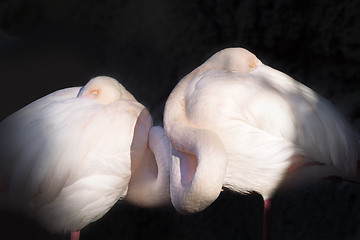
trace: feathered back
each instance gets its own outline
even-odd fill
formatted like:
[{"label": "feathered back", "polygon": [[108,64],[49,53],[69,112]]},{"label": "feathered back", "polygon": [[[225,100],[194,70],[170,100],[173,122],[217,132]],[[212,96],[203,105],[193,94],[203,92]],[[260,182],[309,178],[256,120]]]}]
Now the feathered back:
[{"label": "feathered back", "polygon": [[52,93],[32,103],[5,119],[0,125],[0,181],[1,197],[3,201],[7,201],[12,208],[24,210],[34,217],[50,232],[59,232],[80,229],[104,215],[119,198],[123,198],[126,194],[131,174],[130,167],[131,163],[130,152],[136,121],[144,106],[135,101],[123,100],[104,105],[88,99],[76,98],[80,88],[71,88]]}]

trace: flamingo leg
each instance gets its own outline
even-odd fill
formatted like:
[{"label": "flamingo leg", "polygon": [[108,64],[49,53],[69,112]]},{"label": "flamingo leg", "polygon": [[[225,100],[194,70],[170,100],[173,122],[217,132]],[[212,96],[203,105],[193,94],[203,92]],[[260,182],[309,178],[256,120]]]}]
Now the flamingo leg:
[{"label": "flamingo leg", "polygon": [[80,230],[75,230],[71,232],[71,235],[70,239],[73,240],[79,240],[80,236]]},{"label": "flamingo leg", "polygon": [[271,236],[271,198],[264,200],[264,208],[263,225],[263,240],[270,240]]}]

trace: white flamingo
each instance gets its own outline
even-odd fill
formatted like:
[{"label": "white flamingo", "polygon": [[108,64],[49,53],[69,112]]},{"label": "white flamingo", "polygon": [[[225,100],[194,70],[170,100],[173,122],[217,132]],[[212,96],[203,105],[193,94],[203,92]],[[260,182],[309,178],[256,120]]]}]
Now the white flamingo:
[{"label": "white flamingo", "polygon": [[170,202],[169,183],[169,173],[170,145],[161,127],[152,127],[152,119],[148,111],[116,80],[108,77],[96,77],[82,88],[78,87],[63,89],[50,94],[26,106],[0,123],[0,160],[0,198],[3,205],[7,204],[10,209],[24,210],[49,232],[57,235],[71,231],[71,239],[79,239],[80,230],[88,224],[100,218],[118,201],[125,197],[130,202],[143,206],[155,206]]},{"label": "white flamingo", "polygon": [[335,175],[359,182],[359,171],[360,149],[359,142],[350,125],[330,103],[310,89],[285,74],[265,65],[253,54],[243,48],[228,48],[215,54],[203,64],[184,77],[173,90],[166,103],[164,114],[164,126],[166,135],[174,147],[171,166],[170,181],[171,200],[176,209],[182,213],[201,211],[211,204],[218,196],[222,188],[241,193],[258,192],[264,197],[264,239],[270,238],[270,199],[280,187],[292,187],[296,184],[304,183],[316,178]]}]

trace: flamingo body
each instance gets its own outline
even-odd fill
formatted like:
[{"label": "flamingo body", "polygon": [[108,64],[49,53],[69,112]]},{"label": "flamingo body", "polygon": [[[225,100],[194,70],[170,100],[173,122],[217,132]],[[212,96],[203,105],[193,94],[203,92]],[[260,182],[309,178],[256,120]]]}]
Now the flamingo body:
[{"label": "flamingo body", "polygon": [[[38,221],[49,232],[59,234],[65,232],[78,231],[90,223],[102,217],[117,201],[122,199],[126,196],[132,175],[136,175],[132,166],[132,159],[141,163],[143,156],[132,156],[132,150],[145,151],[155,167],[159,158],[155,159],[154,153],[148,149],[148,145],[138,144],[134,139],[134,135],[144,135],[147,141],[149,132],[152,127],[152,120],[150,115],[144,107],[120,84],[116,80],[106,77],[96,77],[82,88],[78,87],[56,91],[28,105],[7,118],[0,125],[1,145],[0,179],[1,201],[8,203],[9,208],[23,210]],[[153,133],[152,140],[160,138],[157,142],[166,141],[162,128]],[[143,121],[147,124],[139,134],[135,126],[142,126]],[[147,195],[157,194],[153,192]],[[165,173],[164,179],[168,178]],[[135,188],[140,186],[135,184]]]},{"label": "flamingo body", "polygon": [[[266,201],[281,187],[295,184],[295,179],[285,183],[285,178],[296,176],[296,181],[305,182],[312,179],[334,175],[345,177],[359,182],[360,178],[356,174],[359,168],[360,150],[359,142],[354,131],[344,117],[326,100],[307,87],[288,76],[263,64],[255,55],[242,48],[231,48],[220,51],[181,80],[170,95],[165,106],[164,119],[165,132],[175,149],[173,155],[171,170],[171,198],[176,209],[181,212],[196,212],[204,209],[216,199],[223,187],[236,192],[245,193],[253,191],[260,193]],[[206,141],[202,138],[206,135]]]}]

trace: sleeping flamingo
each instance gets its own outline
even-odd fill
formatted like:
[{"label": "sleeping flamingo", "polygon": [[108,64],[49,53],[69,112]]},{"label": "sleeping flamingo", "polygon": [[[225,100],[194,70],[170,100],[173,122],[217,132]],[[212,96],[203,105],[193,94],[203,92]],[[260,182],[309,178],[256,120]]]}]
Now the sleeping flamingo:
[{"label": "sleeping flamingo", "polygon": [[271,197],[280,188],[284,189],[322,177],[337,176],[350,180],[360,182],[359,172],[360,148],[357,136],[343,116],[326,100],[307,87],[288,76],[264,64],[252,53],[242,48],[228,48],[217,53],[182,79],[173,90],[166,103],[164,114],[164,126],[166,135],[174,147],[171,166],[170,181],[171,202],[180,213],[191,213],[203,210],[216,199],[223,188],[240,193],[256,192],[262,195],[264,202],[264,239],[270,239],[270,211]]},{"label": "sleeping flamingo", "polygon": [[100,218],[119,200],[126,198],[129,202],[148,207],[170,203],[169,182],[169,174],[170,144],[161,127],[152,127],[152,119],[148,111],[116,80],[108,77],[96,77],[87,83],[83,88],[77,87],[56,91],[28,105],[6,118],[0,125],[0,145],[1,149],[0,176],[0,195],[2,204],[7,204],[10,209],[23,210],[38,221],[45,229],[58,237],[61,233],[71,232],[71,239],[79,239],[80,230],[90,223]]}]

